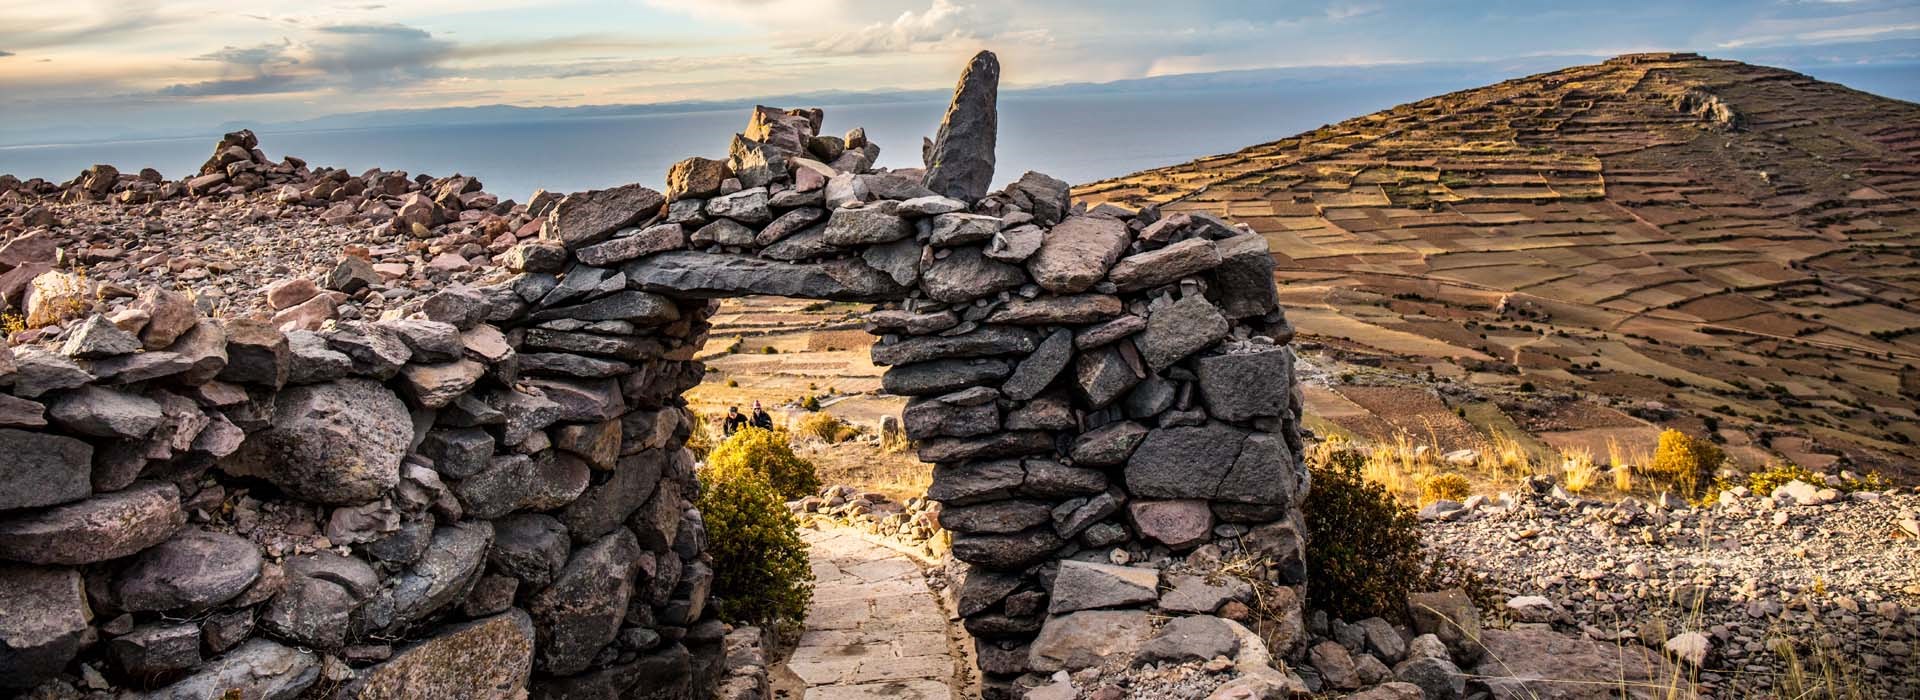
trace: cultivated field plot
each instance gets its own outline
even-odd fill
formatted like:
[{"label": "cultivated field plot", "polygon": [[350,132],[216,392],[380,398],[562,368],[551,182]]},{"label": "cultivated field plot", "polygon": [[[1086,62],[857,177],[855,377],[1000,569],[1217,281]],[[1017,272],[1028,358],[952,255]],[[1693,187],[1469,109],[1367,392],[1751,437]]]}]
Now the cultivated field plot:
[{"label": "cultivated field plot", "polygon": [[[1227,215],[1269,237],[1291,318],[1330,365],[1347,361],[1410,375],[1461,379],[1496,398],[1526,387],[1604,405],[1637,407],[1654,420],[1615,436],[1616,428],[1560,428],[1550,441],[1584,445],[1605,437],[1641,439],[1654,424],[1714,433],[1750,461],[1790,460],[1810,466],[1873,469],[1920,480],[1920,425],[1911,417],[1917,389],[1893,379],[1920,362],[1920,116],[1920,106],[1875,97],[1791,72],[1681,54],[1645,53],[1432,98],[1243,151],[1082,186],[1075,194],[1088,201]],[[1367,430],[1395,422],[1349,400],[1310,396],[1331,422]]]}]

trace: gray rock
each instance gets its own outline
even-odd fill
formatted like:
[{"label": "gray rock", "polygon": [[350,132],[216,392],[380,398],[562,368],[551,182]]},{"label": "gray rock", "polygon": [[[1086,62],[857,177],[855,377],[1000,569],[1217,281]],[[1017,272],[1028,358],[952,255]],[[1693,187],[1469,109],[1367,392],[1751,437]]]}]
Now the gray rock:
[{"label": "gray rock", "polygon": [[1018,266],[985,258],[976,245],[950,249],[946,257],[936,259],[924,270],[922,288],[930,298],[944,303],[958,304],[996,295],[1019,287],[1027,283],[1026,275]]},{"label": "gray rock", "polygon": [[1407,605],[1415,633],[1420,635],[1433,634],[1444,644],[1454,657],[1471,663],[1479,661],[1485,650],[1480,642],[1481,630],[1478,611],[1467,594],[1462,589],[1454,588],[1440,591],[1412,593],[1408,595]]},{"label": "gray rock", "polygon": [[392,592],[394,621],[397,626],[423,619],[432,613],[462,598],[478,575],[493,538],[493,524],[483,521],[466,521],[436,528],[425,552],[405,571],[389,580],[387,584]]},{"label": "gray rock", "polygon": [[927,491],[928,498],[946,505],[963,505],[1001,499],[1011,496],[1026,479],[1025,469],[1018,460],[995,460],[962,464],[936,465],[933,470],[932,482]]},{"label": "gray rock", "polygon": [[1146,328],[1139,338],[1138,344],[1142,357],[1154,372],[1162,371],[1190,355],[1213,345],[1227,336],[1229,329],[1228,321],[1214,306],[1198,295],[1189,295],[1175,302],[1153,309],[1149,315]]},{"label": "gray rock", "polygon": [[914,198],[900,202],[897,213],[906,216],[931,217],[958,212],[966,212],[969,203],[956,199],[937,195]]},{"label": "gray rock", "polygon": [[1138,333],[1146,328],[1147,323],[1145,318],[1132,315],[1125,315],[1106,322],[1084,328],[1076,332],[1075,347],[1083,351],[1108,345]]},{"label": "gray rock", "polygon": [[626,411],[625,401],[615,380],[541,378],[525,381],[524,387],[538,391],[557,406],[553,420],[579,422],[593,422],[618,418]]},{"label": "gray rock", "polygon": [[1008,327],[986,326],[969,333],[953,336],[917,336],[890,343],[878,343],[871,347],[872,362],[881,365],[902,365],[954,358],[1024,355],[1033,352],[1036,346],[1034,336],[1026,330]]},{"label": "gray rock", "polygon": [[1125,501],[1125,496],[1117,490],[1111,489],[1096,496],[1077,498],[1061,503],[1052,510],[1051,515],[1056,532],[1064,538],[1074,538],[1096,523],[1119,512]]},{"label": "gray rock", "polygon": [[924,462],[938,463],[965,460],[1040,454],[1052,450],[1053,442],[1051,434],[1037,431],[1010,431],[986,436],[966,438],[942,437],[921,441],[916,447],[919,458]]},{"label": "gray rock", "polygon": [[613,469],[621,451],[622,435],[622,421],[609,420],[595,423],[576,423],[563,425],[552,431],[551,436],[554,447],[573,454],[587,461],[594,469],[603,471]]},{"label": "gray rock", "polygon": [[924,248],[918,241],[911,238],[869,247],[861,252],[861,259],[874,269],[887,274],[895,283],[905,286],[912,286],[921,279],[921,264]]},{"label": "gray rock", "polygon": [[543,452],[535,458],[520,454],[495,456],[485,470],[460,481],[452,487],[468,514],[478,518],[493,519],[521,510],[551,510],[569,504],[584,491],[589,482],[591,469],[585,462],[571,455]]},{"label": "gray rock", "polygon": [[262,561],[258,547],[244,537],[196,528],[182,532],[140,553],[129,566],[116,577],[113,590],[122,609],[133,612],[185,609],[198,610],[225,602],[239,595],[259,577]]},{"label": "gray rock", "polygon": [[541,232],[543,238],[558,241],[571,249],[599,242],[611,236],[615,231],[657,214],[665,202],[665,196],[636,183],[614,188],[576,193],[566,196],[551,212]]},{"label": "gray rock", "polygon": [[1125,463],[1149,430],[1142,425],[1129,421],[1121,421],[1102,426],[1082,434],[1075,441],[1070,452],[1075,465],[1087,467],[1104,467],[1117,466]]},{"label": "gray rock", "polygon": [[1218,267],[1221,262],[1218,250],[1212,241],[1200,238],[1195,238],[1172,244],[1160,249],[1129,256],[1117,262],[1109,272],[1108,277],[1121,292],[1131,292],[1167,284]]},{"label": "gray rock", "polygon": [[785,212],[762,228],[755,236],[754,245],[760,247],[770,246],[812,226],[817,222],[827,217],[827,211],[817,206],[804,206]]},{"label": "gray rock", "polygon": [[1291,410],[1290,398],[1293,380],[1291,351],[1277,347],[1266,351],[1205,356],[1196,361],[1201,395],[1211,415],[1225,421],[1243,421],[1266,416],[1287,416]]},{"label": "gray rock", "polygon": [[336,325],[322,333],[331,348],[347,355],[354,362],[354,373],[382,380],[392,377],[412,358],[412,351],[396,332],[377,324],[350,322]]},{"label": "gray rock", "polygon": [[908,437],[916,441],[939,437],[967,437],[990,434],[1000,430],[999,410],[995,402],[999,392],[983,387],[976,387],[956,393],[935,397],[917,397],[909,401],[901,416]]},{"label": "gray rock", "polygon": [[731,247],[749,247],[754,245],[756,234],[754,230],[734,220],[722,218],[707,224],[694,231],[689,238],[690,244],[695,247],[703,247],[715,245]]},{"label": "gray rock", "polygon": [[39,564],[89,564],[131,555],[165,540],[186,523],[177,488],[172,483],[145,481],[116,492],[96,495],[88,499],[35,511],[22,511],[0,516],[0,559]]},{"label": "gray rock", "polygon": [[1023,465],[1026,475],[1020,489],[1021,493],[1037,497],[1061,499],[1100,493],[1108,489],[1108,481],[1104,473],[1099,470],[1067,466],[1050,459],[1027,459]]},{"label": "gray rock", "polygon": [[495,521],[495,541],[487,555],[490,566],[523,582],[528,590],[544,589],[555,578],[566,564],[569,552],[569,538],[566,528],[559,520],[547,515],[530,513],[512,515]]},{"label": "gray rock", "polygon": [[1049,291],[1061,294],[1076,294],[1085,291],[1104,279],[1108,271],[1128,245],[1129,235],[1125,224],[1116,219],[1094,216],[1076,216],[1060,222],[1049,232],[1039,249],[1026,261],[1027,269],[1038,284]]},{"label": "gray rock", "polygon": [[413,435],[408,409],[391,391],[377,383],[361,378],[332,383],[298,386],[284,390],[277,396],[272,427],[250,437],[240,449],[219,463],[222,470],[234,475],[262,477],[297,497],[324,504],[351,505],[372,500],[398,483],[399,462],[409,449]]},{"label": "gray rock", "polygon": [[1160,428],[1149,431],[1128,460],[1125,472],[1129,491],[1141,497],[1179,499],[1212,499],[1235,463],[1247,438],[1246,432],[1218,422],[1210,422],[1201,426]]},{"label": "gray rock", "polygon": [[79,359],[98,359],[137,352],[143,347],[139,339],[132,333],[121,329],[101,315],[94,314],[81,323],[78,329],[74,330],[62,347],[62,354]]},{"label": "gray rock", "polygon": [[833,210],[829,216],[824,233],[826,243],[836,246],[847,247],[863,246],[890,242],[914,236],[914,226],[905,219],[895,214],[876,207],[864,208],[845,208]]},{"label": "gray rock", "polygon": [[985,196],[991,184],[994,167],[997,126],[997,89],[1000,65],[992,52],[982,51],[976,54],[962,74],[926,162],[924,185],[934,192],[968,202],[976,201]]},{"label": "gray rock", "polygon": [[108,645],[108,652],[122,672],[135,677],[158,675],[193,667],[202,661],[200,626],[194,623],[145,625],[137,627],[126,634],[113,638]]},{"label": "gray rock", "polygon": [[[727,297],[748,294],[759,294],[835,300],[869,302],[905,298],[907,291],[890,277],[854,257],[815,264],[787,263],[745,256],[673,250],[629,263],[623,269],[631,286],[687,298]],[[796,236],[775,246],[794,243]]]},{"label": "gray rock", "polygon": [[1235,319],[1260,316],[1278,308],[1277,290],[1273,282],[1274,261],[1265,238],[1258,233],[1249,233],[1217,241],[1221,263],[1213,272],[1214,283],[1208,291],[1224,314]]},{"label": "gray rock", "polygon": [[[592,321],[620,320],[642,326],[654,326],[670,323],[680,318],[679,310],[672,300],[657,294],[640,291],[623,291],[579,305],[545,309],[528,316],[531,322],[565,318]],[[664,253],[638,262],[643,265],[677,253]]]},{"label": "gray rock", "polygon": [[1096,608],[1130,607],[1154,603],[1158,597],[1159,572],[1155,569],[1111,565],[1072,560],[1061,562],[1051,590],[1048,612],[1055,615]]},{"label": "gray rock", "polygon": [[[825,240],[825,223],[811,225],[794,232],[787,232],[777,241],[763,248],[760,252],[760,256],[769,259],[790,262],[796,262],[831,256],[843,250],[829,244]],[[780,223],[776,221],[770,228]],[[762,229],[763,236],[767,229]],[[820,216],[825,217],[824,210]]]},{"label": "gray rock", "polygon": [[245,319],[230,319],[225,325],[227,363],[217,375],[222,381],[278,387],[286,382],[290,369],[291,353],[286,336],[267,323]]},{"label": "gray rock", "polygon": [[1054,331],[1029,355],[1018,363],[1012,375],[1002,386],[1002,391],[1008,398],[1018,401],[1029,400],[1039,395],[1059,374],[1073,358],[1071,331],[1063,328]]},{"label": "gray rock", "polygon": [[[705,204],[705,213],[711,217],[721,217],[742,223],[755,224],[763,224],[772,221],[772,214],[769,205],[769,191],[764,187],[753,187],[741,191],[708,199]],[[749,242],[745,245],[751,245],[751,231],[748,232]],[[725,245],[741,245],[734,243],[721,243]]]},{"label": "gray rock", "polygon": [[259,618],[259,624],[267,630],[288,640],[323,649],[336,649],[351,641],[357,612],[380,588],[380,579],[373,569],[360,559],[324,551],[294,557],[286,561],[284,588],[270,600]]},{"label": "gray rock", "polygon": [[82,499],[91,494],[91,474],[94,449],[78,439],[61,436],[0,427],[0,511],[59,504]]},{"label": "gray rock", "polygon": [[450,323],[414,318],[382,321],[378,324],[394,332],[408,347],[411,352],[410,362],[421,363],[441,363],[458,359],[464,352],[459,329]]},{"label": "gray rock", "polygon": [[632,563],[641,556],[641,550],[632,533],[622,529],[576,552],[554,582],[531,599],[530,610],[536,623],[539,641],[539,665],[549,672],[563,675],[582,672],[591,665],[598,652],[615,638],[633,592]]},{"label": "gray rock", "polygon": [[1131,658],[1146,642],[1153,631],[1149,614],[1142,610],[1085,610],[1048,619],[1031,645],[1028,662],[1032,670],[1044,673],[1095,667],[1115,658]]},{"label": "gray rock", "polygon": [[1070,187],[1066,182],[1038,172],[1028,171],[1006,188],[1006,192],[1018,207],[1031,213],[1040,224],[1045,225],[1063,220],[1070,210]]},{"label": "gray rock", "polygon": [[[1450,659],[1443,657],[1418,657],[1406,659],[1393,667],[1393,674],[1396,681],[1418,686],[1427,700],[1457,700],[1465,695],[1466,678]],[[1531,695],[1521,695],[1509,697],[1527,697]],[[1611,679],[1605,682],[1610,684],[1616,682]]]},{"label": "gray rock", "polygon": [[535,631],[530,617],[519,609],[509,609],[500,615],[436,629],[434,636],[399,650],[387,661],[359,671],[355,678],[340,690],[340,698],[468,698],[513,696],[526,687],[534,665]]},{"label": "gray rock", "polygon": [[1018,570],[1044,561],[1065,543],[1049,526],[1040,526],[1023,532],[1007,534],[978,534],[956,533],[952,539],[951,551],[955,558],[968,563],[999,570]]},{"label": "gray rock", "polygon": [[651,498],[666,465],[664,450],[649,450],[619,461],[619,465],[605,481],[588,487],[581,495],[559,512],[559,517],[574,541],[584,544],[598,539],[611,532]]},{"label": "gray rock", "polygon": [[668,184],[667,199],[677,202],[687,197],[706,197],[718,193],[724,181],[733,175],[725,162],[701,157],[691,157],[676,163],[670,167],[667,180]]},{"label": "gray rock", "polygon": [[1019,575],[970,567],[966,572],[957,596],[956,610],[962,617],[970,617],[985,611],[997,604],[1020,586],[1025,578]]},{"label": "gray rock", "polygon": [[93,375],[65,357],[38,346],[26,345],[12,350],[15,364],[12,387],[12,393],[16,396],[29,399],[39,397],[47,392],[79,387],[94,381]]},{"label": "gray rock", "polygon": [[1270,434],[1253,434],[1243,443],[1230,471],[1222,477],[1212,498],[1218,501],[1247,504],[1284,506],[1292,503],[1297,487],[1297,473],[1295,457],[1282,436]]},{"label": "gray rock", "polygon": [[58,425],[79,434],[103,438],[136,439],[143,438],[163,421],[161,407],[157,402],[144,397],[95,386],[86,386],[56,397],[48,406],[48,415]]},{"label": "gray rock", "polygon": [[991,534],[1008,534],[1017,533],[1050,521],[1050,510],[1045,503],[1025,500],[1004,500],[971,505],[956,505],[944,507],[939,513],[939,521],[942,528],[956,532]]},{"label": "gray rock", "polygon": [[1253,598],[1252,586],[1246,581],[1228,576],[1219,576],[1217,582],[1200,575],[1176,575],[1169,577],[1170,588],[1160,599],[1159,606],[1163,609],[1175,612],[1212,615],[1223,605],[1229,601],[1250,602]]},{"label": "gray rock", "polygon": [[1081,352],[1078,356],[1075,366],[1075,384],[1088,406],[1095,409],[1104,408],[1124,395],[1143,379],[1141,374],[1135,370],[1135,363],[1128,361],[1128,353],[1132,348],[1113,344]]},{"label": "gray rock", "polygon": [[990,241],[1000,231],[1003,221],[999,217],[961,213],[948,213],[933,218],[929,242],[935,246],[950,247],[977,244]]},{"label": "gray rock", "polygon": [[986,255],[990,258],[1012,263],[1021,263],[1031,257],[1041,246],[1045,239],[1045,231],[1039,227],[1029,224],[1024,224],[993,234],[986,247]]},{"label": "gray rock", "polygon": [[1159,542],[1176,551],[1186,550],[1205,542],[1210,536],[1213,523],[1211,511],[1204,500],[1135,501],[1126,504],[1129,519],[1142,537]]},{"label": "gray rock", "polygon": [[147,700],[203,700],[228,696],[232,689],[245,688],[247,700],[295,700],[320,679],[320,659],[317,654],[293,649],[263,638],[256,638],[221,657],[205,664],[195,673],[161,689],[139,696]]},{"label": "gray rock", "polygon": [[1240,638],[1226,620],[1208,615],[1175,618],[1164,625],[1158,633],[1142,647],[1134,657],[1136,666],[1152,663],[1182,663],[1210,660],[1217,657],[1234,658],[1240,653]]},{"label": "gray rock", "polygon": [[1371,617],[1358,622],[1357,626],[1362,629],[1369,649],[1387,663],[1396,663],[1405,658],[1407,649],[1405,641],[1391,623],[1379,617]]},{"label": "gray rock", "polygon": [[486,430],[478,428],[440,428],[428,432],[418,449],[420,453],[433,461],[433,466],[444,476],[455,479],[462,479],[477,473],[486,467],[494,451],[494,438]]},{"label": "gray rock", "polygon": [[82,577],[79,570],[0,563],[0,688],[24,691],[62,672],[76,655],[92,631],[89,626],[90,611]]},{"label": "gray rock", "polygon": [[291,358],[288,371],[288,381],[295,384],[304,384],[334,381],[351,375],[354,367],[352,358],[331,348],[326,338],[312,331],[297,330],[286,333],[286,337]]},{"label": "gray rock", "polygon": [[1351,656],[1346,648],[1337,642],[1331,641],[1324,641],[1312,647],[1309,652],[1310,661],[1328,687],[1344,690],[1353,690],[1360,687],[1361,681]]},{"label": "gray rock", "polygon": [[1124,308],[1119,298],[1111,295],[1083,294],[1084,295],[1044,296],[1030,300],[1013,300],[987,318],[989,322],[1017,325],[1084,325],[1108,320],[1123,314]]},{"label": "gray rock", "polygon": [[1006,361],[997,359],[948,359],[898,365],[890,368],[882,375],[882,389],[887,393],[906,396],[916,396],[944,393],[969,387],[993,383],[1008,377],[1012,370]]},{"label": "gray rock", "polygon": [[685,248],[689,241],[685,228],[678,223],[664,223],[637,230],[630,234],[618,235],[604,242],[584,247],[576,251],[576,257],[585,264],[596,266],[609,266],[645,256]]}]

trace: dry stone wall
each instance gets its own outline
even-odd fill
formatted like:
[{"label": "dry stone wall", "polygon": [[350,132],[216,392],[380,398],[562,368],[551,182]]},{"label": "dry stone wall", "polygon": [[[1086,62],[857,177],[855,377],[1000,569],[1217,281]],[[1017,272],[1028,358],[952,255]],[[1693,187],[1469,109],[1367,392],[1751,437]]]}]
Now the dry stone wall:
[{"label": "dry stone wall", "polygon": [[1288,325],[1277,303],[1265,239],[1212,217],[1073,205],[1066,183],[1034,172],[976,200],[935,193],[928,182],[965,195],[992,157],[942,150],[992,148],[989,109],[998,66],[986,54],[964,76],[929,172],[873,169],[879,150],[860,130],[823,136],[821,111],[757,108],[723,160],[692,158],[673,166],[664,195],[634,184],[542,202],[543,236],[506,254],[510,276],[489,286],[448,288],[370,319],[286,332],[262,321],[200,318],[181,295],[149,291],[142,315],[90,319],[60,347],[23,346],[0,358],[0,545],[0,685],[12,692],[47,683],[193,699],[242,688],[245,697],[481,697],[527,689],[533,698],[706,697],[722,673],[724,626],[709,615],[710,566],[688,438],[693,418],[680,398],[705,372],[694,358],[719,297],[762,294],[878,303],[867,318],[887,392],[911,397],[902,422],[935,474],[930,492],[956,557],[971,566],[957,596],[991,693],[1006,692],[1020,673],[1056,668],[1062,644],[1102,633],[1077,611],[1152,606],[1154,599],[1048,600],[1063,560],[1123,562],[1229,539],[1262,555],[1280,582],[1303,584],[1298,500],[1305,490]]}]

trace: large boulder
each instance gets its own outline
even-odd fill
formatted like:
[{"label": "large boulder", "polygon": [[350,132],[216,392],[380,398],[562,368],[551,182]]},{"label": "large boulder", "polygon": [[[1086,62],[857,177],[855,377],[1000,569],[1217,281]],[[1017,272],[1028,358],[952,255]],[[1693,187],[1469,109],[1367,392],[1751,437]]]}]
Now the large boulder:
[{"label": "large boulder", "polygon": [[991,184],[994,169],[997,126],[997,89],[1000,67],[996,56],[990,51],[982,51],[974,56],[962,73],[931,150],[927,155],[923,185],[936,193],[973,203],[985,196]]},{"label": "large boulder", "polygon": [[75,438],[11,429],[0,429],[0,511],[58,504],[85,498],[91,493],[92,446]]},{"label": "large boulder", "polygon": [[1084,610],[1048,619],[1030,647],[1028,663],[1032,670],[1044,673],[1066,670],[1070,671],[1100,666],[1111,658],[1130,658],[1142,647],[1153,631],[1149,613],[1144,610]]},{"label": "large boulder", "polygon": [[493,537],[492,523],[485,521],[465,521],[435,528],[424,553],[403,572],[386,582],[392,596],[394,622],[405,623],[419,620],[462,597],[480,573]]},{"label": "large boulder", "polygon": [[[1483,632],[1479,640],[1485,651],[1485,660],[1471,669],[1471,676],[1497,700],[1547,697],[1574,700],[1610,700],[1621,697],[1642,700],[1670,697],[1665,691],[1673,679],[1686,675],[1658,652],[1636,643],[1599,642],[1579,636],[1559,633],[1546,626],[1523,624],[1510,629],[1490,629]],[[1407,671],[1405,679],[1435,690],[1440,688],[1442,666],[1411,659],[1395,669]],[[1455,675],[1446,679],[1448,685],[1464,684],[1466,676],[1455,670]],[[1448,694],[1430,692],[1429,697],[1444,697]],[[1460,691],[1453,691],[1452,697],[1461,697]]]},{"label": "large boulder", "polygon": [[1076,294],[1087,290],[1105,278],[1108,270],[1129,245],[1129,235],[1126,225],[1117,219],[1101,216],[1075,216],[1059,223],[1049,232],[1041,246],[1026,262],[1028,271],[1041,287],[1059,294]]},{"label": "large boulder", "polygon": [[273,423],[268,429],[249,437],[240,449],[222,461],[220,467],[230,474],[263,478],[299,498],[325,504],[350,505],[372,501],[398,483],[400,461],[409,449],[413,434],[411,417],[406,407],[394,393],[378,383],[363,379],[350,379],[332,383],[296,386],[282,391],[276,399]]},{"label": "large boulder", "polygon": [[1292,352],[1280,346],[1259,351],[1205,356],[1197,361],[1199,387],[1210,414],[1219,419],[1229,421],[1242,421],[1271,416],[1285,416],[1290,412],[1293,368]]},{"label": "large boulder", "polygon": [[48,407],[48,416],[57,424],[73,432],[94,437],[135,440],[143,438],[163,421],[162,410],[158,402],[145,397],[96,386],[88,386],[57,396]]},{"label": "large boulder", "polygon": [[1228,336],[1230,325],[1220,311],[1200,295],[1192,294],[1171,303],[1158,306],[1150,311],[1145,331],[1139,335],[1138,346],[1142,357],[1153,372],[1160,372],[1189,356],[1211,346]]},{"label": "large boulder", "polygon": [[634,589],[633,568],[642,551],[632,533],[622,529],[576,552],[555,581],[532,599],[530,606],[540,641],[540,666],[548,672],[561,675],[577,673],[589,667],[600,650],[615,639]]},{"label": "large boulder", "polygon": [[186,523],[177,488],[172,483],[147,481],[137,483],[123,490],[95,496],[89,499],[36,511],[23,511],[0,517],[0,559],[42,564],[89,564],[131,555],[165,540]]},{"label": "large boulder", "polygon": [[1125,473],[1129,490],[1136,495],[1149,498],[1194,499],[1213,499],[1218,491],[1221,483],[1233,468],[1248,434],[1244,431],[1219,422],[1209,422],[1203,425],[1150,429],[1128,460]]},{"label": "large boulder", "polygon": [[596,243],[609,237],[617,230],[648,218],[659,212],[666,199],[662,194],[638,184],[631,184],[619,187],[571,194],[561,201],[550,214],[542,230],[542,237],[560,242],[571,248]]},{"label": "large boulder", "polygon": [[324,649],[337,649],[354,638],[360,609],[380,588],[380,577],[367,563],[357,558],[324,551],[289,558],[284,566],[285,578],[282,590],[271,599],[259,617],[259,625],[277,636],[307,646]]},{"label": "large boulder", "polygon": [[320,679],[321,660],[318,654],[287,647],[264,638],[255,638],[223,656],[201,666],[194,674],[158,690],[136,696],[148,700],[200,700],[235,697],[247,700],[292,700],[299,697]]},{"label": "large boulder", "polygon": [[258,547],[243,537],[195,528],[181,533],[143,552],[115,580],[114,591],[122,608],[133,612],[184,609],[200,610],[226,601],[245,591],[259,576],[262,560]]},{"label": "large boulder", "polygon": [[959,304],[1015,289],[1027,282],[1027,277],[1020,267],[986,258],[978,245],[950,249],[947,256],[934,260],[923,273],[922,287],[930,298],[944,303]]},{"label": "large boulder", "polygon": [[0,689],[26,690],[63,671],[78,652],[89,631],[90,612],[82,577],[77,569],[0,564]]},{"label": "large boulder", "polygon": [[525,688],[532,672],[535,634],[531,619],[524,611],[515,608],[491,617],[440,628],[435,635],[398,651],[387,661],[360,671],[356,678],[341,689],[337,697],[373,699],[512,697]]}]

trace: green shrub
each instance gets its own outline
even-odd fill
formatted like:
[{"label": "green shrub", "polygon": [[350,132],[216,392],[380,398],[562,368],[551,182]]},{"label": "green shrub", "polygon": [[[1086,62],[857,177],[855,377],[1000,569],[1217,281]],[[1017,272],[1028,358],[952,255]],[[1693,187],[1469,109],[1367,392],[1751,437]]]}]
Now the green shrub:
[{"label": "green shrub", "polygon": [[806,544],[799,536],[797,523],[776,492],[758,472],[743,469],[715,470],[710,468],[703,473],[703,488],[698,504],[709,534],[708,552],[712,555],[714,572],[712,595],[720,618],[734,624],[799,624],[804,618],[814,583]]},{"label": "green shrub", "polygon": [[812,412],[820,411],[822,407],[818,395],[809,395],[802,401],[801,406],[804,410]]},{"label": "green shrub", "polygon": [[1405,620],[1405,596],[1425,579],[1428,568],[1415,512],[1399,503],[1386,488],[1363,477],[1364,455],[1353,449],[1315,450],[1309,462],[1313,484],[1302,506],[1307,530],[1308,599],[1309,609],[1323,610],[1340,619],[1358,620],[1376,616]]},{"label": "green shrub", "polygon": [[1666,429],[1660,435],[1656,452],[1646,471],[1655,478],[1668,485],[1682,498],[1693,499],[1702,497],[1714,474],[1726,459],[1724,452],[1711,442],[1693,437],[1675,429]]},{"label": "green shrub", "polygon": [[1465,475],[1453,472],[1434,475],[1422,484],[1422,503],[1430,503],[1441,500],[1462,501],[1471,493],[1471,484]]},{"label": "green shrub", "polygon": [[848,427],[845,422],[830,413],[822,412],[808,414],[800,418],[794,428],[795,434],[823,442],[832,443],[842,442],[839,438],[843,430]]},{"label": "green shrub", "polygon": [[712,449],[707,458],[708,469],[716,473],[748,471],[758,474],[768,482],[782,499],[793,500],[816,494],[822,486],[813,463],[798,456],[793,452],[786,434],[748,426],[740,430]]},{"label": "green shrub", "polygon": [[[1750,493],[1761,496],[1768,496],[1777,488],[1795,480],[1821,487],[1828,487],[1825,478],[1818,473],[1791,463],[1778,462],[1770,464],[1762,470],[1731,479],[1723,478],[1717,479],[1706,495],[1715,496],[1720,492],[1739,486],[1746,486]],[[1859,491],[1881,491],[1889,487],[1890,483],[1885,477],[1877,473],[1870,473],[1863,476],[1841,480],[1836,490],[1848,493]]]}]

